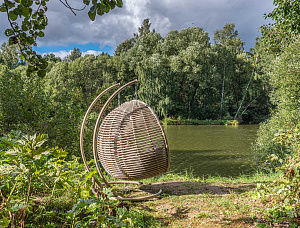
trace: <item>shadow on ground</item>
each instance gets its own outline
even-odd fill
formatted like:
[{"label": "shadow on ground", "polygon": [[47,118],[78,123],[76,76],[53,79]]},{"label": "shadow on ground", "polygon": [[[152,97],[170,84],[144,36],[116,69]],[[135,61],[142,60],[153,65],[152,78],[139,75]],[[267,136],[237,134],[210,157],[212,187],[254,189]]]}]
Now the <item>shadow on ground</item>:
[{"label": "shadow on ground", "polygon": [[211,183],[200,182],[180,181],[172,181],[168,182],[155,183],[150,185],[142,185],[141,190],[149,193],[153,193],[158,192],[161,188],[163,194],[174,195],[180,196],[183,195],[192,195],[205,194],[220,195],[224,195],[229,194],[234,192],[239,194],[250,190],[255,188],[257,186],[252,183],[225,184],[221,184],[215,185]]}]

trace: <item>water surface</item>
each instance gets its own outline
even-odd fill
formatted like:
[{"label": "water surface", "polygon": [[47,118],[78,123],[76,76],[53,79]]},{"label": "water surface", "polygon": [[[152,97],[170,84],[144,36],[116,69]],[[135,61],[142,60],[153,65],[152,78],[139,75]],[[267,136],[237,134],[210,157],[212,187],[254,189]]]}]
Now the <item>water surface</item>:
[{"label": "water surface", "polygon": [[252,173],[256,165],[253,161],[253,156],[250,148],[256,137],[256,133],[258,129],[258,125],[241,125],[236,127],[232,126],[212,125],[202,125],[198,126],[190,125],[181,125],[179,126],[173,125],[164,127],[167,137],[168,143],[170,148],[171,162],[170,172],[183,173],[187,170],[193,170],[194,175],[200,177],[204,174],[205,176],[210,175],[230,176],[235,177],[242,173],[247,175]]}]

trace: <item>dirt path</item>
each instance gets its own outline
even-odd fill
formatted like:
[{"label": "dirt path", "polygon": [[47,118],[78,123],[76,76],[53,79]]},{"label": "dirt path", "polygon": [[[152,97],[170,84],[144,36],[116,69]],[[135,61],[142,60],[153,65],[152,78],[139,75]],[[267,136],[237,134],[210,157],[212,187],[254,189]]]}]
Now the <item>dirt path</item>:
[{"label": "dirt path", "polygon": [[262,218],[265,207],[263,203],[253,198],[250,193],[256,186],[256,184],[250,183],[226,184],[183,181],[170,181],[151,184],[142,186],[139,191],[142,195],[146,192],[154,193],[162,189],[163,191],[162,195],[155,199],[143,202],[132,203],[132,207],[138,210],[143,210],[147,215],[160,221],[162,227],[256,227],[255,223],[259,223]]}]

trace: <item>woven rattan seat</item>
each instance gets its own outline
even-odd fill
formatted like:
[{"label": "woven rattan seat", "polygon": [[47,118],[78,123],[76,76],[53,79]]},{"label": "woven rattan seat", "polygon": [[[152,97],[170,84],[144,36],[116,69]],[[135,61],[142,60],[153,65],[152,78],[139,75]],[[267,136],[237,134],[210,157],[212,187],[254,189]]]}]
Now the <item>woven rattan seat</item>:
[{"label": "woven rattan seat", "polygon": [[[101,189],[104,185],[109,188],[114,184],[142,184],[141,182],[131,181],[144,179],[156,176],[164,173],[169,169],[170,163],[170,157],[166,137],[158,118],[154,112],[148,105],[141,101],[137,100],[126,102],[116,108],[107,115],[101,123],[102,117],[113,98],[123,90],[130,85],[137,83],[137,79],[124,85],[115,91],[104,104],[99,114],[95,125],[93,137],[93,155],[96,167],[99,174],[104,183],[102,183],[95,177],[93,177],[93,191],[96,192],[96,184]],[[109,91],[121,85],[116,83],[99,94],[89,107],[86,113],[82,123],[80,135],[80,148],[82,157],[86,170],[90,172],[91,170],[86,160],[83,145],[83,137],[85,124],[88,116],[92,109],[100,98]],[[133,197],[124,197],[120,195],[112,189],[114,199],[136,201],[148,199],[152,198],[161,194],[162,190],[156,193],[147,196]],[[108,182],[105,177],[100,166],[99,161],[107,172],[114,177],[125,180],[126,181],[118,181]]]},{"label": "woven rattan seat", "polygon": [[108,173],[114,177],[125,180],[138,180],[153,177],[165,173],[168,169],[168,153],[165,142],[165,137],[158,119],[154,112],[148,105],[141,101],[137,100],[133,100],[124,103],[109,113],[102,122],[99,129],[97,144],[97,149],[100,161],[103,167]]}]

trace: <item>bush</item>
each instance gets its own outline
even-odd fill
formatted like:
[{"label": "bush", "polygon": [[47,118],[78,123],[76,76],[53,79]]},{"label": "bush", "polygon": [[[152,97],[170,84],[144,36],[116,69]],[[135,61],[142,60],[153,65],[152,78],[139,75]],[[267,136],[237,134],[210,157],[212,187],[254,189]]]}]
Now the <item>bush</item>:
[{"label": "bush", "polygon": [[[254,153],[254,157],[256,161],[261,163],[264,169],[268,169],[270,168],[274,170],[275,168],[280,166],[284,164],[287,158],[292,152],[292,149],[289,143],[281,144],[277,140],[273,140],[280,132],[287,131],[298,124],[300,120],[300,114],[295,110],[291,110],[281,109],[274,113],[273,113],[272,117],[268,120],[260,125],[258,132],[258,136],[255,143],[252,147]],[[273,154],[278,157],[278,160],[273,162],[271,166],[268,162],[268,157]]]},{"label": "bush", "polygon": [[104,227],[131,227],[133,223],[128,212],[126,205],[119,205],[115,202],[108,200],[110,193],[110,189],[105,192],[96,192],[91,191],[92,182],[91,178],[97,173],[95,169],[88,174],[84,169],[83,164],[79,164],[79,159],[74,156],[68,161],[65,160],[67,153],[63,150],[57,148],[49,148],[44,145],[48,135],[42,135],[24,136],[18,141],[20,134],[10,134],[0,139],[0,203],[0,227],[40,227],[41,224],[48,227]]}]

